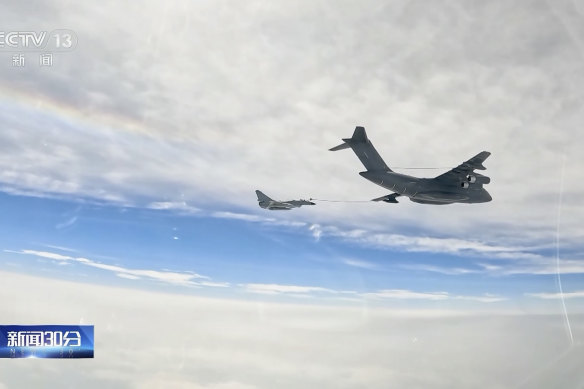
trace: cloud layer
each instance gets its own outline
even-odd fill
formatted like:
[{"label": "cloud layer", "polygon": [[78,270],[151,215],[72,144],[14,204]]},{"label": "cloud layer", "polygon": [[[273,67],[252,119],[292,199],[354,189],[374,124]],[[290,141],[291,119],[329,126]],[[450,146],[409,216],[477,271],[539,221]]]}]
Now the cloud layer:
[{"label": "cloud layer", "polygon": [[0,322],[24,324],[42,323],[95,324],[95,359],[86,361],[24,360],[0,365],[0,387],[53,387],[56,380],[65,378],[72,386],[121,388],[190,387],[201,389],[295,388],[301,387],[344,388],[426,387],[455,389],[475,386],[528,388],[575,387],[584,379],[580,364],[584,356],[581,341],[584,334],[584,319],[576,315],[572,321],[576,343],[570,348],[560,317],[543,315],[463,315],[442,311],[398,311],[367,307],[347,308],[223,300],[122,289],[38,278],[11,273],[1,273],[0,300],[11,302],[0,306]]}]

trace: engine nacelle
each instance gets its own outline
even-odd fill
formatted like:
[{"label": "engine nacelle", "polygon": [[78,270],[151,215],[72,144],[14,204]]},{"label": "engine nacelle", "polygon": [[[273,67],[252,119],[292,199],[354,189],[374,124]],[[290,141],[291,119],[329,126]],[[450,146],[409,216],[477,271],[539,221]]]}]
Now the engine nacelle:
[{"label": "engine nacelle", "polygon": [[461,182],[461,187],[465,189],[466,189],[470,186],[469,182],[463,181],[465,182]]},{"label": "engine nacelle", "polygon": [[472,184],[476,182],[477,181],[477,177],[473,175],[468,175],[467,177],[467,181]]}]

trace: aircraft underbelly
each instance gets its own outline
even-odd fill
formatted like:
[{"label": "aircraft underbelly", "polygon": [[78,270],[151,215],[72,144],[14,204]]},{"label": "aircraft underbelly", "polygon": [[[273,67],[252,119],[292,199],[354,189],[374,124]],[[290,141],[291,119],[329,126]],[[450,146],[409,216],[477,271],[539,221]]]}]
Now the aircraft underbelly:
[{"label": "aircraft underbelly", "polygon": [[418,193],[411,197],[416,200],[428,201],[435,203],[448,203],[464,201],[469,199],[468,195],[461,193],[434,191],[426,192]]}]

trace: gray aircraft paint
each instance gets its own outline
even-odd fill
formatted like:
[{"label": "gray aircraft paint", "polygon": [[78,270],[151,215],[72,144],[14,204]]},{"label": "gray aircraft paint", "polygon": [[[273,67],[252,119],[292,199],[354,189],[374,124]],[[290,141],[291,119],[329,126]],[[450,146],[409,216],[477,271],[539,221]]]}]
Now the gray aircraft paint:
[{"label": "gray aircraft paint", "polygon": [[308,201],[302,200],[277,201],[272,199],[260,191],[256,190],[256,194],[258,198],[258,202],[260,207],[265,209],[272,210],[288,210],[301,207],[303,205],[315,205],[315,203]]},{"label": "gray aircraft paint", "polygon": [[492,197],[482,186],[490,182],[490,178],[473,171],[487,169],[481,164],[490,156],[489,152],[483,151],[460,165],[445,173],[434,178],[420,178],[393,172],[383,160],[368,138],[364,128],[357,126],[352,137],[343,139],[344,143],[329,150],[334,151],[351,148],[368,171],[358,173],[364,178],[393,192],[388,195],[371,200],[392,203],[397,203],[397,196],[408,196],[412,202],[438,205],[456,203],[480,203],[492,201]]}]

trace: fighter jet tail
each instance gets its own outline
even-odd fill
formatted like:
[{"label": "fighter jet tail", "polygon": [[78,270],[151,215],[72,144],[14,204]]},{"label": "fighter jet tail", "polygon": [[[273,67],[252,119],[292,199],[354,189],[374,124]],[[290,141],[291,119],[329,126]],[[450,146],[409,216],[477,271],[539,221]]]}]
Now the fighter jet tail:
[{"label": "fighter jet tail", "polygon": [[270,198],[262,192],[258,190],[255,191],[258,198],[258,201],[274,201],[274,200]]},{"label": "fighter jet tail", "polygon": [[342,139],[344,143],[330,149],[330,151],[336,151],[348,148],[352,148],[356,155],[367,169],[369,171],[391,171],[376,150],[369,139],[367,137],[364,127],[357,126],[351,138],[344,138]]}]

